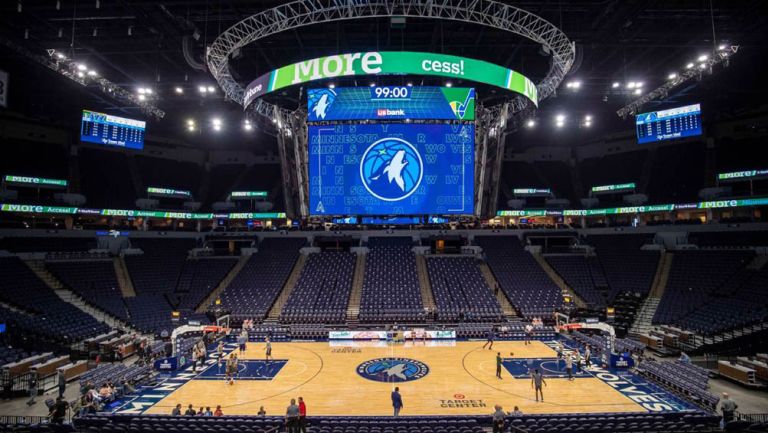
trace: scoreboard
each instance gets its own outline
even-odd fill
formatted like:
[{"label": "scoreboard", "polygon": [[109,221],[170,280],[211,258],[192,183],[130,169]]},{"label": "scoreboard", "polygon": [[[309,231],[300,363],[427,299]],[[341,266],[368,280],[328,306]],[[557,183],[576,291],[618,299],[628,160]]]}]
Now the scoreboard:
[{"label": "scoreboard", "polygon": [[636,115],[636,129],[638,141],[641,144],[671,139],[702,135],[701,113],[700,104],[694,104],[686,106],[659,111],[643,113]]},{"label": "scoreboard", "polygon": [[426,119],[449,120],[475,120],[475,88],[467,88],[427,86],[371,86],[369,87],[320,88],[308,90],[308,122],[325,121],[356,120],[407,120]]},{"label": "scoreboard", "polygon": [[430,124],[392,123],[388,124],[358,124],[312,125],[308,126],[309,148],[308,166],[309,172],[309,195],[310,215],[391,215],[444,214],[473,215],[474,193],[474,154],[475,132],[473,123]]},{"label": "scoreboard", "polygon": [[81,126],[81,141],[90,143],[134,149],[143,149],[146,124],[147,123],[143,121],[125,118],[87,110],[83,110]]}]

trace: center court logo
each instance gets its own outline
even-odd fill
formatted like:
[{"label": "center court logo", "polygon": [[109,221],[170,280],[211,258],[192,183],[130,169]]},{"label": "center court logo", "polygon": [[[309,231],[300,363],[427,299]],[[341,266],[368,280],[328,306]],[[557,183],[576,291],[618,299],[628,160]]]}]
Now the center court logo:
[{"label": "center court logo", "polygon": [[357,373],[361,376],[369,380],[384,382],[404,382],[417,380],[424,377],[429,373],[429,369],[427,365],[419,361],[408,358],[377,358],[362,363],[357,368]]},{"label": "center court logo", "polygon": [[423,162],[420,154],[412,144],[400,138],[383,138],[370,145],[361,158],[360,169],[361,181],[369,193],[375,197],[385,201],[397,201],[405,199],[416,191],[423,177]]}]

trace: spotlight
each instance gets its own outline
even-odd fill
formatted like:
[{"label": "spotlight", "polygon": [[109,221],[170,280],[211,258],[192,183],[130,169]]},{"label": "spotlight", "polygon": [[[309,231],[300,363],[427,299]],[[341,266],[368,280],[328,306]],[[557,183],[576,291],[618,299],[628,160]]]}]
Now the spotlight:
[{"label": "spotlight", "polygon": [[217,131],[221,131],[221,125],[217,124],[214,124],[213,126],[213,130],[219,132]]},{"label": "spotlight", "polygon": [[708,55],[704,54],[702,55],[700,55],[697,60],[699,61],[697,62],[706,62],[704,61],[708,60]]},{"label": "spotlight", "polygon": [[642,82],[636,82],[635,86],[639,88],[642,87],[643,87],[644,83]]},{"label": "spotlight", "polygon": [[557,128],[562,128],[564,126],[564,122],[557,122],[556,125]]},{"label": "spotlight", "polygon": [[221,126],[222,122],[220,118],[213,118],[212,120],[212,124],[215,126]]},{"label": "spotlight", "polygon": [[536,123],[535,120],[531,119],[529,119],[526,123],[526,127],[531,128],[535,127]]},{"label": "spotlight", "polygon": [[144,101],[146,100],[146,96],[144,94],[140,94],[139,96],[138,94],[138,98],[140,101]]},{"label": "spotlight", "polygon": [[585,127],[589,128],[590,126],[591,128],[591,123],[592,125],[591,121],[585,121],[584,126]]},{"label": "spotlight", "polygon": [[150,96],[153,92],[154,91],[150,88],[145,88],[145,90],[146,94],[150,94]]},{"label": "spotlight", "polygon": [[636,83],[633,81],[631,81],[626,84],[627,89],[632,89],[636,87]]},{"label": "spotlight", "polygon": [[179,94],[183,94],[183,92],[184,92],[182,87],[176,87],[175,90],[176,93]]},{"label": "spotlight", "polygon": [[722,51],[727,49],[727,45],[725,44],[720,44],[718,48],[718,50]]},{"label": "spotlight", "polygon": [[558,123],[561,123],[565,121],[565,115],[563,114],[559,114],[555,116],[557,117],[555,118]]},{"label": "spotlight", "polygon": [[137,93],[141,95],[145,94],[146,93],[146,89],[142,87],[138,87],[140,88],[137,88]]},{"label": "spotlight", "polygon": [[591,122],[592,120],[592,115],[586,115],[585,117],[585,121],[587,122]]},{"label": "spotlight", "polygon": [[205,94],[207,92],[207,88],[204,86],[199,86],[198,89],[200,93]]},{"label": "spotlight", "polygon": [[77,76],[81,78],[83,78],[85,76],[83,72],[79,71],[78,73],[77,71]]},{"label": "spotlight", "polygon": [[194,132],[195,130],[195,125],[193,124],[191,124],[187,126],[187,130],[190,132]]},{"label": "spotlight", "polygon": [[615,82],[612,84],[612,88],[617,88],[621,85],[620,84],[619,82]]},{"label": "spotlight", "polygon": [[707,65],[704,63],[700,63],[699,66],[699,68],[703,70],[704,69],[705,69]]},{"label": "spotlight", "polygon": [[95,77],[98,75],[96,71],[93,70],[89,70],[87,73],[88,76]]},{"label": "spotlight", "polygon": [[446,82],[445,86],[450,88],[451,86],[452,88],[452,82],[448,81],[450,82]]},{"label": "spotlight", "polygon": [[272,118],[272,123],[276,123],[277,121],[277,119],[276,118]]},{"label": "spotlight", "polygon": [[64,54],[60,53],[56,53],[56,57],[59,59],[64,59],[67,57]]},{"label": "spotlight", "polygon": [[694,63],[689,63],[686,65],[686,69],[690,69],[694,67]]},{"label": "spotlight", "polygon": [[579,89],[581,85],[581,82],[579,81],[570,81],[572,82],[568,82],[566,85],[567,88],[571,88],[575,90]]},{"label": "spotlight", "polygon": [[328,87],[331,89],[334,89],[335,88],[335,84],[334,83],[330,83]]},{"label": "spotlight", "polygon": [[675,73],[671,73],[668,75],[668,79],[671,80],[673,80],[677,78],[678,75]]},{"label": "spotlight", "polygon": [[209,93],[213,93],[215,92],[215,88],[212,86],[208,86],[207,88],[207,92]]},{"label": "spotlight", "polygon": [[253,127],[252,126],[250,123],[245,123],[244,126],[243,126],[246,131],[251,131]]},{"label": "spotlight", "polygon": [[76,66],[76,68],[80,71],[85,71],[87,70],[87,66],[81,63],[78,63]]},{"label": "spotlight", "polygon": [[634,94],[636,95],[640,95],[642,92],[642,90],[638,88],[634,90]]},{"label": "spotlight", "polygon": [[190,119],[192,118],[189,119],[188,118],[186,122],[188,126],[193,126],[195,123],[194,119]]}]

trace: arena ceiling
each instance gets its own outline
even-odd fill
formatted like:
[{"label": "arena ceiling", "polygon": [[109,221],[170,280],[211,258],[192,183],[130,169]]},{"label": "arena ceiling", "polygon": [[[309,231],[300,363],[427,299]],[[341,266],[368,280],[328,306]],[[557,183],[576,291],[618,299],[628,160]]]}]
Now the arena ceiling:
[{"label": "arena ceiling", "polygon": [[[223,115],[235,122],[243,117],[240,107],[224,100],[221,90],[203,97],[198,91],[199,85],[216,85],[202,62],[205,48],[223,30],[251,14],[284,3],[277,0],[256,1],[240,0],[133,1],[125,0],[11,0],[0,2],[0,36],[34,53],[44,54],[46,49],[56,49],[87,65],[124,88],[153,87],[157,96],[156,105],[169,114],[164,119],[150,124],[156,132],[194,142],[232,141],[232,137],[184,136],[184,118]],[[668,74],[702,52],[713,49],[713,22],[716,40],[740,45],[741,49],[730,70],[682,88],[669,97],[683,101],[690,98],[714,97],[727,90],[730,95],[741,95],[739,104],[754,96],[755,74],[765,63],[766,8],[763,1],[710,0],[690,0],[650,0],[560,1],[514,1],[514,6],[533,12],[562,29],[577,45],[577,59],[569,78],[583,83],[577,92],[561,87],[556,98],[545,101],[537,114],[542,120],[564,110],[576,116],[588,112],[596,117],[596,127],[584,134],[596,134],[628,126],[615,116],[615,110],[630,100],[633,96],[610,89],[613,82],[643,81],[648,89],[662,83]],[[389,20],[364,20],[313,26],[285,32],[248,46],[231,63],[236,78],[245,83],[267,71],[296,61],[335,53],[374,49],[430,51],[482,59],[517,70],[537,81],[548,71],[548,57],[535,42],[480,26],[457,22],[409,19],[404,27],[392,26]],[[0,47],[0,68],[13,71],[13,81],[26,90],[22,109],[52,118],[71,116],[86,104],[95,109],[116,110],[130,116],[142,117],[136,108],[114,103],[94,88],[83,88]],[[278,95],[288,107],[300,105],[298,88]],[[542,131],[528,135],[526,142],[553,141],[552,135]],[[481,87],[478,94],[488,104],[502,96]],[[72,95],[50,103],[52,91]],[[176,86],[184,88],[182,96],[175,92]]]}]

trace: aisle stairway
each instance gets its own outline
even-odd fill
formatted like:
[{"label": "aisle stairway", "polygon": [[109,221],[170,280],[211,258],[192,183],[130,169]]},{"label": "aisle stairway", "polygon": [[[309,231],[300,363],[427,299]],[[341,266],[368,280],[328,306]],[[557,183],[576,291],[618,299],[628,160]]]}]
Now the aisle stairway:
[{"label": "aisle stairway", "polygon": [[366,261],[366,255],[362,252],[358,252],[356,259],[355,272],[353,278],[352,287],[347,312],[347,321],[350,322],[356,323],[359,317],[362,289],[365,275]]},{"label": "aisle stairway", "polygon": [[586,304],[584,300],[575,293],[575,292],[553,268],[549,264],[540,253],[532,253],[531,254],[537,262],[554,283],[565,293],[567,293],[571,298],[576,306],[580,308],[586,308]]},{"label": "aisle stairway", "polygon": [[436,306],[428,274],[425,257],[421,254],[416,254],[416,262],[421,296],[424,307],[430,312],[435,312]]},{"label": "aisle stairway", "polygon": [[113,263],[116,277],[123,297],[135,297],[136,293],[125,262],[123,257],[113,257]]},{"label": "aisle stairway", "polygon": [[653,328],[652,321],[666,288],[673,260],[672,252],[662,251],[649,295],[642,304],[635,317],[635,320],[629,331],[629,335],[636,336],[647,333]]},{"label": "aisle stairway", "polygon": [[226,289],[232,281],[238,274],[249,260],[251,256],[246,255],[240,257],[236,263],[214,289],[196,308],[196,312],[200,313],[204,313],[207,309]]},{"label": "aisle stairway", "polygon": [[106,323],[110,327],[127,331],[140,333],[129,324],[102,310],[91,305],[76,293],[70,290],[65,288],[61,281],[46,269],[43,261],[30,260],[25,262],[30,269],[49,287],[50,287],[59,298],[93,317],[98,321]]},{"label": "aisle stairway", "polygon": [[298,281],[304,268],[307,258],[306,254],[299,254],[299,256],[294,267],[281,292],[269,312],[265,321],[272,323],[276,323],[285,304],[290,296]]},{"label": "aisle stairway", "polygon": [[487,263],[483,262],[479,267],[482,274],[489,288],[495,292],[495,296],[499,304],[506,319],[512,319],[518,317],[517,313],[504,292],[505,291],[499,290],[496,292],[495,288],[500,287],[493,273]]}]

